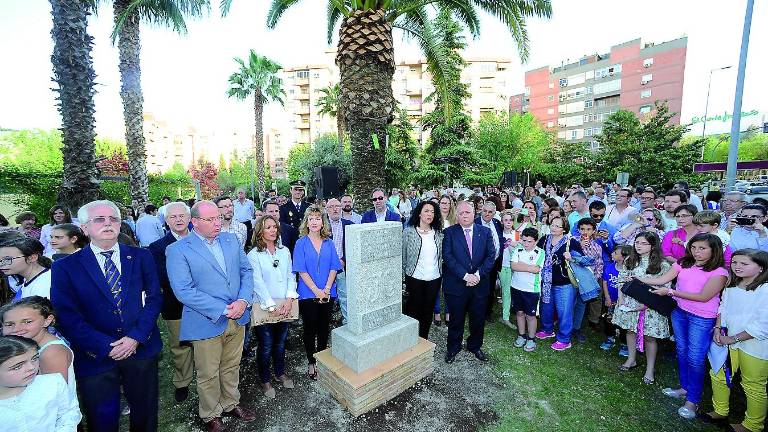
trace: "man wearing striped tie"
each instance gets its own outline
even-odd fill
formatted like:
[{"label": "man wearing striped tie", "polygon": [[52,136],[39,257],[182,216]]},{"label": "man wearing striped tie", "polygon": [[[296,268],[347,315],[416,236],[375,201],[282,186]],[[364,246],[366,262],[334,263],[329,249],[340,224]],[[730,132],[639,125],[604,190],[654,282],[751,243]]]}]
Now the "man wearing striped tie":
[{"label": "man wearing striped tie", "polygon": [[57,316],[56,326],[70,343],[74,354],[74,363],[77,386],[81,396],[80,405],[84,412],[89,431],[119,431],[121,387],[130,408],[130,429],[138,431],[157,431],[158,411],[158,357],[162,344],[156,322],[162,305],[162,296],[153,258],[147,250],[116,243],[121,223],[120,210],[111,201],[93,201],[81,207],[77,213],[83,230],[90,239],[90,245],[71,255],[56,261],[52,269],[51,297]]}]

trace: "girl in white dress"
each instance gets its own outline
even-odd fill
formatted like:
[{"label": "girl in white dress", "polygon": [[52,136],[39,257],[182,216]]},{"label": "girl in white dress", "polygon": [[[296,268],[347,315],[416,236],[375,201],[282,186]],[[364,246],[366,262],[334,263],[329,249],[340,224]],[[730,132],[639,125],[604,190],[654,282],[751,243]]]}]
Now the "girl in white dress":
[{"label": "girl in white dress", "polygon": [[77,399],[71,397],[64,379],[58,374],[39,375],[39,360],[38,345],[33,339],[17,336],[2,336],[0,340],[0,423],[4,432],[20,432],[24,431],[47,432],[75,432],[81,417]]}]

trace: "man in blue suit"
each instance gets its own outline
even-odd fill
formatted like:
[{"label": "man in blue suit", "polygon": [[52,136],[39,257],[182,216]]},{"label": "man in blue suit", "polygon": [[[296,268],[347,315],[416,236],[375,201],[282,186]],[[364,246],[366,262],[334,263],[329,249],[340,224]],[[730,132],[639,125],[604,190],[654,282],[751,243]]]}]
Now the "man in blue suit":
[{"label": "man in blue suit", "polygon": [[373,204],[374,208],[365,212],[362,217],[361,224],[388,221],[392,221],[401,222],[401,216],[396,212],[387,207],[386,195],[384,190],[380,188],[373,189],[371,200]]},{"label": "man in blue suit", "polygon": [[172,381],[175,388],[175,400],[180,403],[187,399],[189,391],[188,387],[194,377],[192,345],[188,343],[180,343],[179,337],[183,305],[179,301],[174,294],[169,281],[166,266],[166,257],[165,252],[168,246],[189,235],[190,211],[189,207],[183,202],[172,202],[167,205],[165,212],[165,221],[170,229],[166,235],[150,244],[148,248],[154,259],[157,267],[158,277],[163,294],[163,303],[161,314],[166,323],[169,333],[169,341],[174,371]]},{"label": "man in blue suit", "polygon": [[52,268],[51,299],[57,314],[57,327],[69,342],[74,353],[74,366],[83,409],[89,430],[117,432],[119,428],[121,386],[130,407],[130,429],[138,431],[156,431],[158,422],[158,355],[163,345],[156,322],[162,306],[162,296],[153,259],[149,251],[117,243],[121,221],[119,208],[111,201],[93,201],[81,207],[78,214],[82,229],[90,239],[90,245],[75,253],[55,262]]},{"label": "man in blue suit", "polygon": [[496,212],[496,204],[492,201],[486,201],[483,206],[480,216],[476,217],[475,223],[488,228],[492,235],[494,247],[496,252],[493,269],[488,276],[490,289],[489,300],[487,303],[486,318],[490,319],[494,302],[494,293],[498,276],[501,269],[502,253],[504,246],[503,227],[500,221],[495,218]]},{"label": "man in blue suit", "polygon": [[446,363],[452,363],[461,348],[464,330],[465,314],[469,314],[470,333],[466,345],[467,350],[473,353],[478,360],[487,362],[488,358],[482,350],[486,306],[490,292],[489,274],[493,269],[496,252],[491,231],[479,224],[473,223],[474,207],[470,202],[462,201],[457,206],[457,223],[444,230],[443,256],[445,268],[443,274],[443,287],[446,301],[451,314],[451,319],[448,326],[447,350],[445,358]]},{"label": "man in blue suit", "polygon": [[[334,244],[337,254],[341,261],[343,267],[345,266],[345,236],[346,226],[354,224],[353,222],[342,218],[342,208],[340,200],[331,197],[327,202],[325,208],[331,230],[331,238]],[[336,275],[337,297],[342,315],[342,325],[347,323],[347,300],[346,275],[343,268]]]},{"label": "man in blue suit", "polygon": [[253,270],[242,248],[233,234],[221,232],[222,220],[217,206],[212,201],[200,201],[191,208],[191,215],[194,231],[166,248],[166,265],[171,286],[177,298],[183,305],[180,339],[192,341],[199,399],[199,415],[206,425],[208,431],[217,432],[224,430],[221,415],[237,417],[245,421],[253,421],[255,416],[240,406],[239,377],[244,338],[244,326],[249,322],[251,302],[253,295]]}]

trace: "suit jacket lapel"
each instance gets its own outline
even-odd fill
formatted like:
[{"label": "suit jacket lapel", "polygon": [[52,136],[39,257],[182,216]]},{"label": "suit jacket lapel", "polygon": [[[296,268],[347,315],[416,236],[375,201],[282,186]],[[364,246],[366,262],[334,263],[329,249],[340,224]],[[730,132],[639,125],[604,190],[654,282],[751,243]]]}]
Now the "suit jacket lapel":
[{"label": "suit jacket lapel", "polygon": [[475,224],[473,228],[473,237],[472,241],[473,251],[471,256],[474,262],[474,257],[479,257],[482,252],[484,252],[480,248],[480,232],[479,227],[483,225]]},{"label": "suit jacket lapel", "polygon": [[90,247],[87,247],[79,252],[79,257],[80,262],[95,284],[110,302],[114,302],[114,298],[110,291],[105,278],[98,261]]},{"label": "suit jacket lapel", "polygon": [[127,286],[129,280],[132,273],[133,267],[133,263],[136,258],[132,255],[128,249],[124,247],[120,247],[121,271],[120,280],[126,284],[122,286]]},{"label": "suit jacket lapel", "polygon": [[207,246],[203,242],[196,234],[190,233],[185,239],[189,239],[187,245],[194,251],[207,261],[213,266],[215,270],[219,272],[222,276],[227,277],[227,276],[221,268],[218,262],[209,250]]}]

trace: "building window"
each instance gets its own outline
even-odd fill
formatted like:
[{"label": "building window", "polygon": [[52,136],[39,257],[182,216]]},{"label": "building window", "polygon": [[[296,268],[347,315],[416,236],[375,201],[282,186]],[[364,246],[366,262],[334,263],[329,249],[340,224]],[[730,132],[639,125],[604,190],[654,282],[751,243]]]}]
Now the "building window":
[{"label": "building window", "polygon": [[578,133],[577,135],[577,130],[572,130],[571,133],[571,139],[577,139]]},{"label": "building window", "polygon": [[653,65],[654,61],[654,59],[652,58],[646,58],[648,59],[644,59],[643,64],[644,67],[647,68],[651,67]]},{"label": "building window", "polygon": [[554,122],[552,121],[548,121],[547,123],[547,127],[550,128],[554,127]]},{"label": "building window", "polygon": [[588,94],[592,94],[593,92],[593,87],[594,86],[590,85],[586,87],[586,89],[585,93]]},{"label": "building window", "polygon": [[295,75],[296,78],[300,79],[309,78],[309,71],[307,70],[303,70],[301,71],[297,71]]},{"label": "building window", "polygon": [[568,84],[568,79],[566,78],[560,78],[559,81],[559,86],[562,87],[566,87]]},{"label": "building window", "polygon": [[585,137],[592,136],[593,131],[592,128],[586,128],[584,132],[584,135]]},{"label": "building window", "polygon": [[549,89],[553,89],[554,88],[554,84],[553,82],[549,82],[548,87]]},{"label": "building window", "polygon": [[643,98],[650,98],[652,93],[651,90],[645,90],[640,93],[640,97]]},{"label": "building window", "polygon": [[639,108],[639,112],[642,114],[646,114],[651,112],[652,106],[650,105],[644,105]]},{"label": "building window", "polygon": [[496,64],[489,64],[485,63],[487,64],[482,64],[480,68],[482,73],[491,73],[496,71]]},{"label": "building window", "polygon": [[592,100],[587,100],[585,101],[584,102],[584,108],[592,108],[594,105],[594,101]]},{"label": "building window", "polygon": [[554,95],[550,95],[549,94],[548,99],[549,102],[553,102],[554,100]]},{"label": "building window", "polygon": [[313,78],[318,79],[320,78],[320,74],[318,73],[313,73]]},{"label": "building window", "polygon": [[552,108],[548,108],[547,110],[547,114],[549,115],[553,115],[554,113],[554,109]]},{"label": "building window", "polygon": [[647,75],[643,75],[641,79],[641,84],[644,85],[652,81],[653,77],[653,75],[651,74],[645,74]]}]

